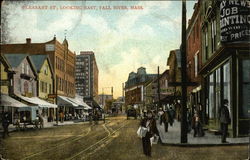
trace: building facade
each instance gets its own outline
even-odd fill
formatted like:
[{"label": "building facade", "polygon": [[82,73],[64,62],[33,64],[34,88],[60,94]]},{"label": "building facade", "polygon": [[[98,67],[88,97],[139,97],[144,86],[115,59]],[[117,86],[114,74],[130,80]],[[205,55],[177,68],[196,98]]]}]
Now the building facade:
[{"label": "building facade", "polygon": [[[50,59],[49,59],[48,55],[30,55],[31,59],[35,67],[37,74],[37,96],[42,99],[49,102],[54,104],[55,103],[55,99],[50,97],[49,95],[51,95],[55,94],[54,83],[54,74]],[[52,121],[56,119],[56,112],[55,108],[48,108],[47,110],[46,108],[48,115],[48,121]]]},{"label": "building facade", "polygon": [[177,50],[171,50],[167,62],[167,66],[169,66],[169,70],[168,72],[169,76],[168,81],[168,88],[171,88],[171,91],[173,88],[174,92],[173,99],[176,100],[181,98],[181,65],[181,53],[179,49],[175,49]]},{"label": "building facade", "polygon": [[[202,9],[201,13],[202,23],[202,67],[200,72],[205,79],[204,83],[202,85],[204,97],[202,100],[205,108],[205,113],[208,119],[208,127],[220,130],[219,113],[218,113],[224,99],[229,100],[229,109],[232,122],[229,128],[231,134],[230,135],[234,137],[248,135],[250,123],[250,93],[250,70],[249,31],[249,22],[247,16],[249,20],[249,1],[227,1],[206,0],[201,1]],[[235,12],[227,12],[232,10]]]},{"label": "building facade", "polygon": [[44,43],[31,43],[31,39],[29,38],[26,39],[26,43],[22,44],[5,44],[1,45],[1,47],[2,53],[15,54],[21,53],[25,53],[30,55],[41,54],[46,54],[49,56],[55,75],[54,79],[54,83],[57,89],[57,94],[61,96],[71,97],[71,98],[75,97],[75,55],[71,50],[70,52],[68,42],[66,39],[61,43],[54,37],[52,40]]},{"label": "building facade", "polygon": [[83,96],[85,101],[92,106],[92,104],[91,104],[93,100],[97,101],[98,97],[98,78],[99,72],[97,64],[95,57],[94,52],[90,51],[83,51],[80,53],[81,54],[76,56],[76,71],[75,75],[76,79],[75,78],[76,84],[76,91],[79,95]]},{"label": "building facade", "polygon": [[[189,22],[187,30],[187,80],[189,83],[188,87],[187,85],[188,106],[193,114],[195,109],[197,105],[201,103],[202,89],[201,84],[203,80],[202,75],[199,74],[199,70],[201,69],[202,61],[202,51],[201,46],[202,42],[201,37],[201,7],[201,1],[198,1],[194,6],[194,11],[192,16]],[[204,114],[201,120],[205,121]],[[202,109],[204,108],[199,108]]]},{"label": "building facade", "polygon": [[137,73],[133,72],[130,73],[127,81],[125,84],[125,105],[128,106],[128,105],[140,109],[140,113],[145,107],[145,94],[144,96],[145,90],[145,84],[157,76],[156,74],[147,74],[146,72],[146,68],[142,67],[141,67],[137,69]]}]

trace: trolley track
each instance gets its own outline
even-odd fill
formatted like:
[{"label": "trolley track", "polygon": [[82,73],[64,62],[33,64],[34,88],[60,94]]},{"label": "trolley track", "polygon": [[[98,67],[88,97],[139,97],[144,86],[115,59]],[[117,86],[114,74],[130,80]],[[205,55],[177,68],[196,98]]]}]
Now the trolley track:
[{"label": "trolley track", "polygon": [[67,160],[78,159],[82,159],[86,158],[90,155],[97,151],[99,149],[104,146],[110,142],[111,142],[112,139],[114,135],[128,124],[128,123],[126,120],[121,126],[114,130],[112,128],[108,127],[106,128],[109,130],[110,130],[108,135],[95,143],[91,145],[83,150],[68,158],[67,159]]},{"label": "trolley track", "polygon": [[[93,147],[93,145],[87,146],[85,145],[97,140],[99,143],[95,143],[95,145],[100,143],[105,141],[107,138],[108,137],[113,136],[116,131],[114,133],[114,129],[111,127],[117,128],[116,125],[118,125],[123,122],[124,122],[124,119],[117,119],[117,121],[115,123],[110,121],[108,121],[104,124],[102,126],[96,134],[92,135],[91,134],[92,130],[94,133],[93,128],[95,125],[91,125],[88,129],[87,133],[85,132],[84,134],[73,136],[73,138],[69,137],[70,138],[66,138],[67,140],[62,142],[62,143],[56,145],[48,148],[39,152],[34,153],[22,158],[22,160],[31,159],[42,159],[43,156],[45,156],[44,158],[50,154],[46,154],[46,153],[50,153],[53,152],[53,153],[61,158],[62,158],[58,153],[60,149],[63,150],[65,149],[62,147],[67,147],[67,145],[72,145],[76,144],[80,145],[78,147],[84,148],[88,148],[88,150]],[[87,136],[88,138],[87,142],[90,142],[88,143],[84,143],[83,139],[86,138]],[[102,128],[105,132],[106,130],[106,134],[103,134],[100,129]],[[68,157],[67,153],[62,153],[67,155],[63,156],[65,157]],[[74,152],[71,152],[74,154],[75,150]],[[101,125],[96,125],[98,126],[100,126]],[[75,152],[79,153],[78,151]]]}]

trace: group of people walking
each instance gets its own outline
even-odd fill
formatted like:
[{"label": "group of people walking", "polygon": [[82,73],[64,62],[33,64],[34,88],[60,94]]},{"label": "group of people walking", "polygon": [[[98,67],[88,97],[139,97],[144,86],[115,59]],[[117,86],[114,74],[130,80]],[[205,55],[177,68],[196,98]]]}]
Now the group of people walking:
[{"label": "group of people walking", "polygon": [[[174,121],[176,118],[179,122],[180,120],[180,114],[176,114],[176,110],[174,109],[170,106],[168,109],[164,110],[161,108],[159,108],[159,112],[148,110],[147,112],[144,112],[143,116],[140,123],[140,127],[144,129],[146,133],[143,137],[142,135],[142,141],[143,151],[145,155],[151,157],[151,149],[152,147],[151,138],[155,136],[160,136],[159,132],[157,128],[157,120],[161,126],[164,125],[164,131],[168,133],[168,129],[169,125],[173,127]],[[194,109],[193,113],[189,110],[187,114],[187,120],[189,127],[188,132],[191,132],[191,129],[193,129],[193,137],[202,137],[205,135],[203,127],[204,123],[204,118],[202,121],[202,108],[201,104],[198,104]],[[230,115],[228,107],[228,100],[224,99],[222,105],[219,110],[219,118],[221,125],[220,123],[221,141],[223,143],[227,143],[226,139],[228,132],[228,126],[231,122]],[[161,138],[158,139],[161,141]]]}]

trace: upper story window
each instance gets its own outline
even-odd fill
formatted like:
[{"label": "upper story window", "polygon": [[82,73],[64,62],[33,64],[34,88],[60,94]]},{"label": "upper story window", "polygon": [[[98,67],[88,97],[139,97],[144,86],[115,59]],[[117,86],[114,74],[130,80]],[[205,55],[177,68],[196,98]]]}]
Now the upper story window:
[{"label": "upper story window", "polygon": [[24,75],[25,71],[25,67],[23,62],[21,65],[21,70],[23,71],[21,71]]},{"label": "upper story window", "polygon": [[194,68],[195,66],[194,71],[195,71],[194,74],[195,72],[195,77],[199,76],[198,75],[198,55],[197,53],[194,57],[194,65],[195,63]]},{"label": "upper story window", "polygon": [[216,23],[216,18],[211,21],[211,26],[212,30],[211,33],[212,31],[211,38],[212,46],[211,44],[212,50],[212,52],[213,54],[216,49],[216,40],[217,32],[216,34],[217,30]]},{"label": "upper story window", "polygon": [[27,63],[26,68],[26,74],[29,75],[29,65]]},{"label": "upper story window", "polygon": [[205,58],[208,59],[208,31],[206,27],[205,32]]},{"label": "upper story window", "polygon": [[48,75],[48,65],[46,65],[44,69],[44,74],[47,75]]}]

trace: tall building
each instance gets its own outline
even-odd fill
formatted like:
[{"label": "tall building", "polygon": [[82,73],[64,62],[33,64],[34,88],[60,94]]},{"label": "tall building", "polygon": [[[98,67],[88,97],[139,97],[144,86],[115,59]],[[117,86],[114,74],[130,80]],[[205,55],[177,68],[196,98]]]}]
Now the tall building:
[{"label": "tall building", "polygon": [[76,87],[76,93],[82,96],[87,103],[93,106],[92,102],[96,101],[98,97],[98,76],[99,72],[95,57],[94,52],[90,51],[83,51],[79,53],[81,54],[76,56],[76,71],[75,75]]}]

